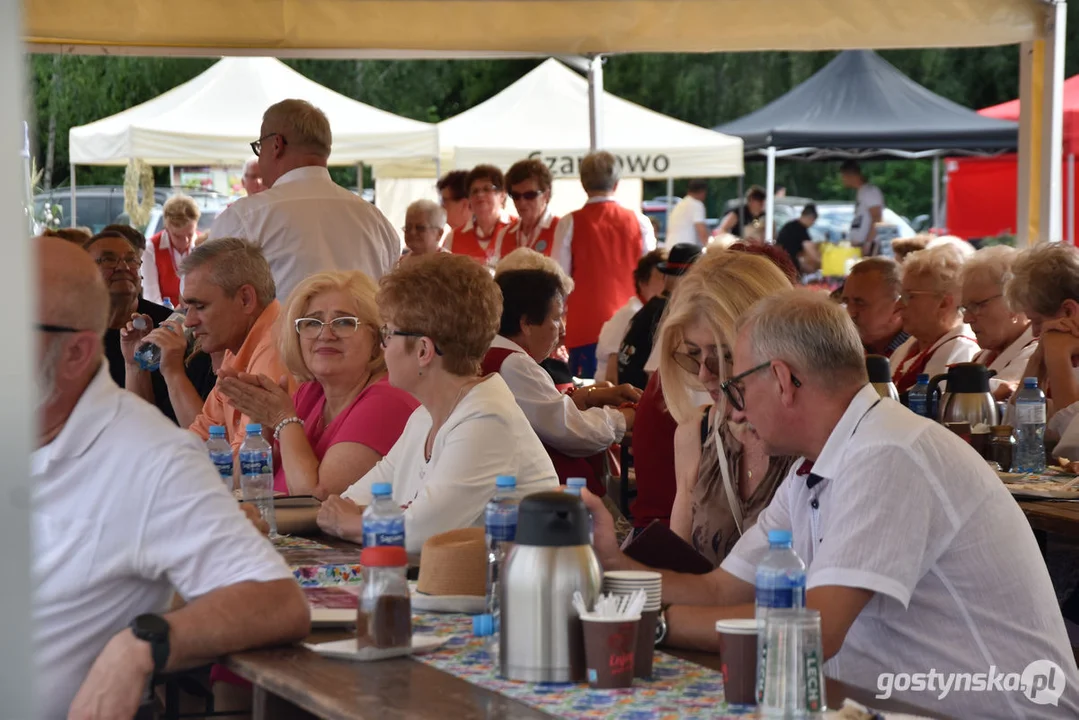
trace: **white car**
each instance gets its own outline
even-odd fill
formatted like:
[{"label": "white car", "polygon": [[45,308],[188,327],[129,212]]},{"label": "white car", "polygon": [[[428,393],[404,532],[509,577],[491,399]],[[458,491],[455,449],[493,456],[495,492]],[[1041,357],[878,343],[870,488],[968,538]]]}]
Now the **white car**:
[{"label": "white car", "polygon": [[[816,203],[818,214],[818,220],[810,230],[811,235],[815,241],[839,242],[847,237],[854,214],[855,204],[848,202],[837,202],[826,201]],[[882,214],[883,222],[896,226],[900,238],[912,237],[917,234],[907,221],[886,206]]]}]

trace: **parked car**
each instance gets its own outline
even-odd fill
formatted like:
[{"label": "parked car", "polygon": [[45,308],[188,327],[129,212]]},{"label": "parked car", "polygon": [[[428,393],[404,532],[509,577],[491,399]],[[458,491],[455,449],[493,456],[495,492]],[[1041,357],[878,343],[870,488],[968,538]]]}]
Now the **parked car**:
[{"label": "parked car", "polygon": [[[816,203],[818,211],[818,220],[810,230],[810,235],[816,241],[839,242],[847,237],[854,214],[854,203],[843,201],[823,201]],[[906,220],[890,209],[886,207],[882,214],[882,221],[897,226],[900,238],[912,237],[917,233]]]},{"label": "parked car", "polygon": [[[76,186],[76,225],[87,227],[96,234],[124,211],[124,191],[123,186],[96,185],[98,186]],[[71,195],[69,187],[61,187],[34,196],[35,213],[39,215],[46,204],[60,205],[64,225],[68,225],[71,218]],[[154,189],[155,203],[163,203],[171,193],[166,188]]]},{"label": "parked car", "polygon": [[[786,196],[774,199],[774,221],[775,235],[789,221],[798,218],[804,205],[812,201],[810,198]],[[744,203],[743,199],[731,199],[725,204],[723,212],[720,218],[720,222],[728,213],[740,210]]]}]

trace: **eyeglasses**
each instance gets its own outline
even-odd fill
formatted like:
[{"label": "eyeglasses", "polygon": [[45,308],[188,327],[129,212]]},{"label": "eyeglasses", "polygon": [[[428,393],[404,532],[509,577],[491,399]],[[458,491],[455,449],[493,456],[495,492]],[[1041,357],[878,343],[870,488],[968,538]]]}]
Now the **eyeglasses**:
[{"label": "eyeglasses", "polygon": [[532,190],[524,192],[510,192],[510,197],[515,203],[523,200],[528,201],[532,201],[541,196],[544,193],[541,191]]},{"label": "eyeglasses", "polygon": [[905,304],[909,303],[913,296],[921,295],[938,296],[942,294],[934,291],[903,291],[900,295],[899,300]]},{"label": "eyeglasses", "polygon": [[402,231],[406,234],[414,232],[418,234],[421,234],[430,230],[436,229],[441,230],[441,227],[430,225],[407,225],[402,227]]},{"label": "eyeglasses", "polygon": [[257,140],[250,143],[250,146],[255,156],[260,157],[261,146],[264,140],[275,136],[280,137],[283,145],[287,143],[285,137],[277,132],[264,135]]},{"label": "eyeglasses", "polygon": [[698,375],[702,364],[714,376],[719,376],[719,357],[712,355],[705,356],[703,362],[697,358],[685,352],[679,351],[674,351],[670,355],[677,365],[688,373],[694,376]]},{"label": "eyeglasses", "polygon": [[501,188],[491,183],[490,185],[470,188],[470,196],[475,197],[481,195],[496,193],[501,191]]},{"label": "eyeglasses", "polygon": [[[772,361],[768,361],[752,368],[729,379],[720,384],[721,389],[731,404],[733,409],[739,411],[745,411],[744,396],[744,379],[749,376],[759,371],[770,367]],[[791,382],[796,387],[801,387],[801,383],[796,376],[791,373]]]},{"label": "eyeglasses", "polygon": [[83,330],[68,326],[37,323],[36,328],[38,331],[50,333],[62,333],[67,334],[83,332]]},{"label": "eyeglasses", "polygon": [[[380,340],[382,347],[386,348],[390,339],[394,336],[420,338],[429,337],[425,334],[420,332],[397,330],[391,330],[387,325],[383,325],[379,330]],[[435,342],[432,340],[436,354],[440,356],[444,354]]]},{"label": "eyeglasses", "polygon": [[110,254],[104,254],[98,258],[94,260],[99,266],[109,270],[114,270],[121,264],[137,270],[142,266],[142,259],[135,255],[129,255],[121,257]]},{"label": "eyeglasses", "polygon": [[981,313],[989,303],[996,299],[1003,297],[1003,294],[998,294],[977,302],[971,302],[964,305],[959,308],[960,312],[964,313],[968,313],[973,315]]},{"label": "eyeglasses", "polygon": [[324,327],[328,325],[335,337],[343,339],[352,336],[362,324],[357,317],[340,317],[327,322],[314,318],[303,317],[295,320],[295,328],[300,337],[307,339],[314,339],[320,336]]}]

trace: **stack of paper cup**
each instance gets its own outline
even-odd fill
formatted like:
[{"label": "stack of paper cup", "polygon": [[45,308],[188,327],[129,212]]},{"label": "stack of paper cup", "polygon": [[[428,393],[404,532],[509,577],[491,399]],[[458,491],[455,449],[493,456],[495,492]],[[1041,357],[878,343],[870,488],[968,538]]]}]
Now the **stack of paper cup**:
[{"label": "stack of paper cup", "polygon": [[637,647],[635,657],[635,678],[651,678],[653,661],[656,626],[662,602],[662,577],[660,573],[652,571],[611,571],[604,573],[602,592],[620,595],[629,595],[639,589],[645,591],[647,598],[641,616],[637,637]]}]

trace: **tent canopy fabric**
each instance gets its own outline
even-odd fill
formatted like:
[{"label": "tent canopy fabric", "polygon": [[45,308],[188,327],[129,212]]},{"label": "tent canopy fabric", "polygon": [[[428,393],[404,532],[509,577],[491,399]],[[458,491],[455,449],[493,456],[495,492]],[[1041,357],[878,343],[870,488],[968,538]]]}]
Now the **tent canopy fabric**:
[{"label": "tent canopy fabric", "polygon": [[[505,170],[516,161],[532,156],[548,164],[554,177],[579,177],[579,160],[590,151],[588,82],[553,58],[548,59],[502,92],[460,114],[438,124],[443,169],[469,169],[480,163],[491,163]],[[602,147],[619,158],[623,178],[711,177],[737,176],[743,174],[743,152],[741,140],[659,114],[605,92],[601,103]],[[435,174],[433,162],[418,162],[376,167],[376,177],[427,177]]]},{"label": "tent canopy fabric", "polygon": [[185,53],[258,54],[334,57],[392,57],[443,56],[448,52],[503,52],[526,54],[642,52],[713,52],[717,51],[980,46],[1015,44],[1043,36],[1052,6],[1043,0],[769,0],[763,22],[761,0],[320,0],[186,0],[180,13],[175,4],[142,0],[23,0],[26,42],[36,51],[121,51],[176,55]]},{"label": "tent canopy fabric", "polygon": [[[1063,84],[1063,154],[1073,154],[1079,150],[1079,74],[1065,80]],[[1020,101],[1017,99],[979,110],[978,113],[986,117],[1012,121],[1018,121],[1020,116]]]},{"label": "tent canopy fabric", "polygon": [[816,158],[851,156],[865,157],[919,153],[945,153],[982,154],[1016,149],[1019,129],[1015,122],[985,117],[931,92],[914,82],[872,51],[852,50],[841,53],[827,65],[803,83],[764,107],[732,122],[718,126],[716,130],[743,137],[748,152],[772,146],[789,150],[805,148]]},{"label": "tent canopy fabric", "polygon": [[136,157],[150,164],[240,164],[253,156],[249,144],[258,137],[263,112],[274,103],[287,98],[305,99],[321,109],[329,118],[334,138],[330,164],[342,165],[390,159],[437,156],[437,131],[434,125],[400,117],[358,102],[317,84],[274,58],[224,58],[195,78],[143,104],[95,122],[69,130],[70,161],[75,164],[118,165]]}]

